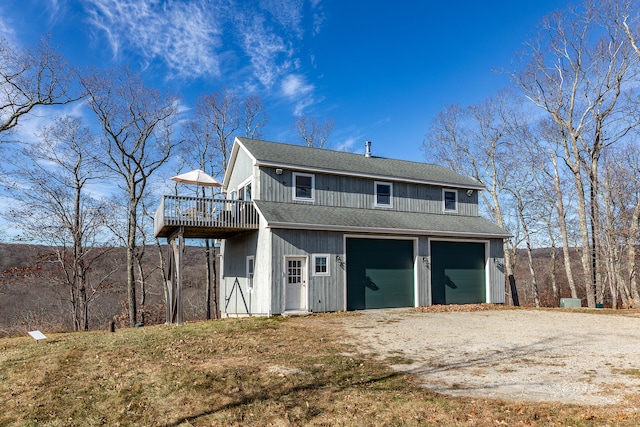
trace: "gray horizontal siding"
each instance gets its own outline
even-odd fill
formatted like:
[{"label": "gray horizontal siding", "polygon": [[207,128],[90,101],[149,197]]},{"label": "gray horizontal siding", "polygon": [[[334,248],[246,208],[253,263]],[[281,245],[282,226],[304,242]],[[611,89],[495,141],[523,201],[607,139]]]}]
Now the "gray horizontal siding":
[{"label": "gray horizontal siding", "polygon": [[505,286],[504,263],[504,243],[502,239],[491,239],[489,246],[489,260],[490,288],[490,293],[491,303],[503,304],[505,301]]},{"label": "gray horizontal siding", "polygon": [[[284,309],[284,278],[286,274],[284,263],[285,256],[302,256],[307,257],[308,274],[308,307],[310,311],[318,312],[335,311],[343,310],[345,306],[344,295],[345,286],[343,269],[336,260],[336,255],[341,255],[344,259],[343,250],[343,234],[334,232],[308,231],[275,229],[272,232],[272,279],[274,284],[273,289],[272,307],[273,313],[281,313]],[[329,276],[313,276],[312,254],[329,254]]]},{"label": "gray horizontal siding", "polygon": [[[266,302],[268,302],[270,289],[262,283],[257,283],[259,276],[258,271],[254,276],[254,293],[250,295],[247,290],[248,286],[248,281],[246,267],[247,256],[256,256],[258,237],[258,231],[225,240],[222,251],[223,257],[223,272],[224,279],[221,285],[221,293],[224,298],[220,301],[222,312],[230,314],[247,314],[242,298],[243,296],[251,314],[267,314]],[[233,285],[237,278],[242,293]]]},{"label": "gray horizontal siding", "polygon": [[431,305],[430,266],[429,239],[425,236],[421,236],[418,240],[418,253],[417,272],[419,280],[418,285],[418,295],[417,306],[427,306]]},{"label": "gray horizontal siding", "polygon": [[231,174],[228,181],[228,188],[225,189],[229,193],[234,190],[237,190],[238,186],[254,174],[253,161],[244,150],[240,149],[238,153],[232,170],[229,171]]},{"label": "gray horizontal siding", "polygon": [[[315,174],[315,195],[313,204],[318,205],[367,209],[387,209],[406,212],[443,213],[442,188],[436,186],[397,182],[393,182],[393,208],[375,208],[374,184],[376,180],[354,177],[324,174]],[[277,175],[274,168],[260,167],[260,200],[294,203],[292,186],[293,174],[292,170],[283,170],[282,175]],[[458,190],[458,211],[454,213],[446,213],[452,215],[478,216],[478,192],[474,190],[470,197],[466,195],[466,190]]]}]

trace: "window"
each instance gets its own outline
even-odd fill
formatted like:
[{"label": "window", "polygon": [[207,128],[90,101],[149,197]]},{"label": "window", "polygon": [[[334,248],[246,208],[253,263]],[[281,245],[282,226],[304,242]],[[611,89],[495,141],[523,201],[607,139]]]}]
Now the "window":
[{"label": "window", "polygon": [[238,195],[238,199],[241,200],[251,201],[252,199],[252,191],[251,186],[252,188],[251,180],[244,185],[239,186]]},{"label": "window", "polygon": [[308,174],[297,173],[293,173],[293,200],[314,201],[314,175]]},{"label": "window", "polygon": [[247,283],[247,286],[249,290],[253,290],[254,265],[254,256],[248,256],[246,260]]},{"label": "window", "polygon": [[392,207],[393,187],[391,183],[385,182],[375,182],[374,185],[375,207]]},{"label": "window", "polygon": [[328,265],[329,255],[327,254],[313,254],[313,264],[314,268],[313,273],[314,276],[329,276],[329,263]]},{"label": "window", "polygon": [[457,212],[457,190],[449,190],[443,189],[443,199],[444,211],[449,212]]}]

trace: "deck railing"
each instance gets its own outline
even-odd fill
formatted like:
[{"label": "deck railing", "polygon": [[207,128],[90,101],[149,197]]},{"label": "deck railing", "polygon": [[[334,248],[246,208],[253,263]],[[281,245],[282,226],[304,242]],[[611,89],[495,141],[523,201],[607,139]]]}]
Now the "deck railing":
[{"label": "deck railing", "polygon": [[235,200],[182,196],[163,196],[154,218],[154,226],[156,233],[164,227],[169,226],[200,227],[234,229],[257,229],[259,224],[259,216],[251,201]]}]

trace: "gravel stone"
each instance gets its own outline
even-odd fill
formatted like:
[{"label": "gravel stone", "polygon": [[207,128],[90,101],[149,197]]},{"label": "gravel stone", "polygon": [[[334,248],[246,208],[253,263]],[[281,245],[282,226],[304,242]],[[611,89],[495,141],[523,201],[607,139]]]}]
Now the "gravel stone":
[{"label": "gravel stone", "polygon": [[418,312],[406,309],[387,309],[363,311],[341,319],[348,333],[347,340],[359,347],[361,351],[392,361],[394,369],[420,376],[423,386],[436,392],[457,396],[488,397],[526,401],[551,401],[595,405],[620,404],[626,394],[640,394],[640,318],[615,314],[594,314],[581,310],[573,312],[525,309],[460,312]]}]

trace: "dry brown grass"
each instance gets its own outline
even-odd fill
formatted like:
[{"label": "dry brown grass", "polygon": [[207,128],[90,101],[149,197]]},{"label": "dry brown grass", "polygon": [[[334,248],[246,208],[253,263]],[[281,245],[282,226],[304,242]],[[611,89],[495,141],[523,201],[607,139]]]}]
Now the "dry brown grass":
[{"label": "dry brown grass", "polygon": [[519,309],[519,307],[509,306],[501,304],[477,303],[479,304],[457,304],[439,305],[423,306],[410,309],[411,311],[428,313],[449,312],[474,312],[479,311],[502,310],[510,310]]},{"label": "dry brown grass", "polygon": [[[108,425],[181,426],[228,425],[285,426],[292,425],[342,426],[437,425],[491,426],[502,425],[637,425],[626,406],[595,408],[556,404],[537,404],[442,396],[420,388],[412,378],[395,372],[382,362],[358,355],[357,349],[343,344],[337,314],[293,318],[253,318],[193,323],[180,327],[159,326],[121,330],[114,333],[100,332],[56,334],[37,344],[28,337],[0,339],[0,426],[85,426]],[[629,406],[640,404],[640,399]]]}]

